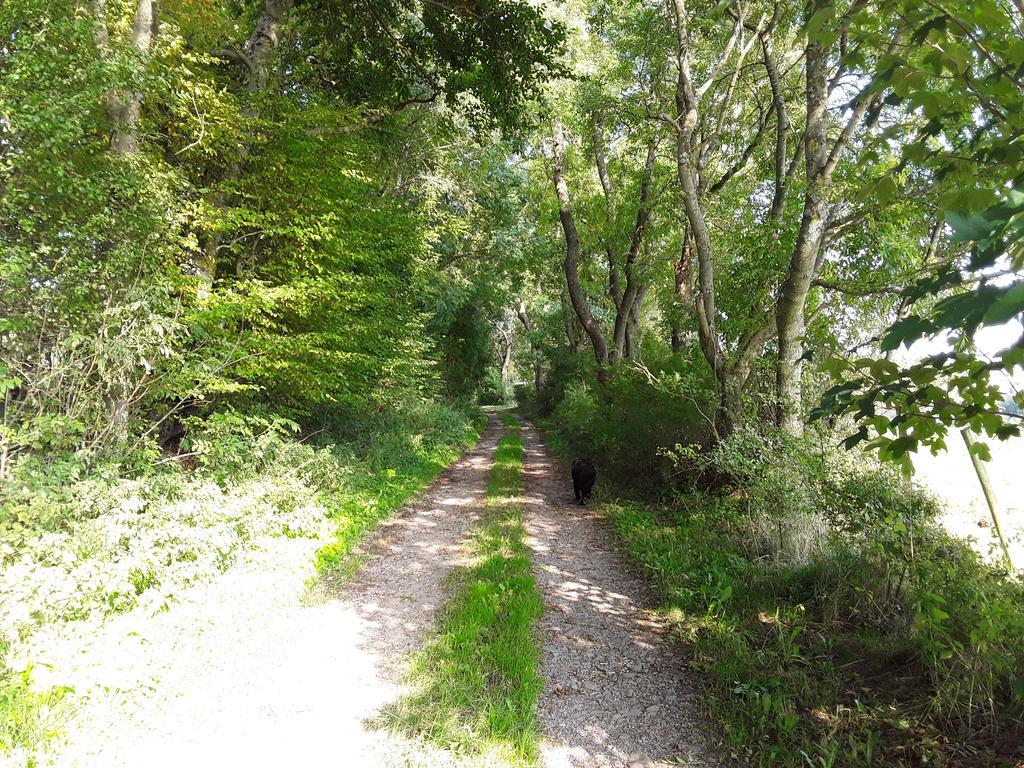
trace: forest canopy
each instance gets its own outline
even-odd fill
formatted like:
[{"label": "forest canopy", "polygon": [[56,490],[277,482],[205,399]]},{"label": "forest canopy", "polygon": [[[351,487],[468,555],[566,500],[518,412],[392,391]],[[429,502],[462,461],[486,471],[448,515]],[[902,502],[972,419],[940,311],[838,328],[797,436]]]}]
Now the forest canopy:
[{"label": "forest canopy", "polygon": [[[822,392],[818,364],[840,378],[814,415],[851,413],[855,436],[900,456],[919,445],[939,446],[948,424],[1003,438],[1018,428],[997,407],[1006,394],[989,379],[1020,364],[1020,341],[987,363],[970,344],[975,330],[1020,315],[1020,249],[1020,8],[991,0],[957,7],[886,3],[663,3],[391,2],[341,3],[282,0],[253,3],[64,2],[62,6],[15,0],[2,13],[2,164],[4,460],[46,444],[97,458],[130,433],[152,435],[180,416],[258,401],[304,419],[326,404],[363,409],[412,391],[472,395],[492,373],[507,393],[513,374],[513,338],[537,385],[567,352],[589,347],[601,382],[656,342],[687,363],[712,432],[725,437],[754,412],[798,435]],[[890,360],[861,362],[872,345],[888,358],[898,346],[945,331],[955,333],[951,350],[905,368]]]},{"label": "forest canopy", "polygon": [[[137,448],[161,430],[173,440],[180,417],[256,402],[293,417],[310,418],[318,408],[363,409],[386,406],[402,397],[474,393],[481,376],[481,347],[488,348],[486,284],[469,273],[439,264],[439,256],[471,224],[478,201],[500,182],[492,173],[467,190],[460,183],[484,157],[480,148],[497,126],[522,120],[539,84],[559,67],[562,28],[527,3],[262,3],[96,2],[5,3],[0,19],[0,155],[3,335],[4,467],[18,453],[68,450],[91,462],[135,439]],[[445,153],[435,150],[439,141],[458,143]]]}]

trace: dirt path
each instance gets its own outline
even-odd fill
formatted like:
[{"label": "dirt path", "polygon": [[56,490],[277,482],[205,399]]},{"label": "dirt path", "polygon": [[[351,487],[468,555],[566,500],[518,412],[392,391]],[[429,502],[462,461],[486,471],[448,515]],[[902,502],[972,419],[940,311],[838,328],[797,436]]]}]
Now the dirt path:
[{"label": "dirt path", "polygon": [[[79,637],[61,638],[53,647],[52,663],[68,671],[85,704],[68,727],[68,738],[48,763],[63,768],[154,768],[224,766],[446,766],[460,765],[458,757],[372,727],[373,716],[403,693],[401,679],[405,661],[420,646],[446,596],[445,576],[463,560],[465,536],[478,518],[502,425],[493,417],[476,448],[443,473],[430,489],[379,529],[364,548],[365,564],[348,584],[323,585],[312,601],[305,587],[315,541],[275,539],[187,602],[157,616],[122,615]],[[664,627],[647,608],[655,603],[643,579],[630,570],[600,518],[573,505],[565,473],[549,459],[536,428],[524,425],[527,522],[546,609],[541,625],[545,690],[540,703],[545,768],[652,765],[639,754],[678,765],[714,765],[701,745],[690,678],[676,651],[664,641]]]},{"label": "dirt path", "polygon": [[365,724],[382,706],[399,696],[403,660],[415,649],[446,596],[443,579],[462,558],[462,541],[481,507],[501,424],[493,417],[475,449],[445,472],[426,493],[378,530],[367,546],[366,563],[349,584],[326,588],[311,605],[303,585],[310,572],[294,564],[311,562],[311,554],[280,556],[276,565],[268,554],[226,575],[198,601],[137,624],[114,621],[87,643],[68,638],[68,664],[78,664],[79,681],[94,693],[70,729],[69,741],[53,758],[53,765],[97,768],[187,766],[375,766],[402,761],[405,753],[423,749]]},{"label": "dirt path", "polygon": [[677,650],[666,642],[664,625],[650,609],[657,604],[647,582],[629,566],[601,517],[574,504],[568,473],[549,457],[537,428],[524,424],[527,527],[546,610],[540,622],[543,641],[542,672],[547,684],[539,706],[546,743],[542,751],[548,768],[663,765],[718,766],[701,737],[699,706],[692,678]]}]

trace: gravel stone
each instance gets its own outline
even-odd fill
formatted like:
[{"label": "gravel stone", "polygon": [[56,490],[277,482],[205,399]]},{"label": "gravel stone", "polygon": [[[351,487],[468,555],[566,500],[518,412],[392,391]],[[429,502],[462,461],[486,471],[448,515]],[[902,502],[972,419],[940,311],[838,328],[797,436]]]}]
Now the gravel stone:
[{"label": "gravel stone", "polygon": [[550,458],[538,429],[527,423],[523,425],[526,523],[534,559],[536,576],[548,609],[541,618],[540,635],[543,639],[542,673],[547,684],[538,706],[545,740],[543,755],[547,768],[577,768],[661,766],[718,766],[722,764],[706,738],[706,726],[696,708],[696,683],[678,648],[669,643],[663,620],[653,610],[658,603],[650,585],[627,561],[605,520],[591,510],[574,504],[568,469]]},{"label": "gravel stone", "polygon": [[314,546],[297,540],[275,539],[246,566],[234,568],[193,596],[193,600],[153,618],[123,614],[90,633],[61,638],[51,650],[54,662],[87,698],[68,727],[67,739],[40,763],[61,768],[280,768],[284,766],[367,768],[396,765],[437,766],[454,764],[454,757],[417,741],[376,729],[371,722],[382,707],[402,695],[402,674],[409,654],[422,646],[423,636],[446,599],[445,577],[465,558],[465,537],[479,515],[502,424],[492,417],[475,449],[442,473],[436,482],[376,530],[359,550],[365,563],[350,582],[321,584],[311,600],[307,588]]}]

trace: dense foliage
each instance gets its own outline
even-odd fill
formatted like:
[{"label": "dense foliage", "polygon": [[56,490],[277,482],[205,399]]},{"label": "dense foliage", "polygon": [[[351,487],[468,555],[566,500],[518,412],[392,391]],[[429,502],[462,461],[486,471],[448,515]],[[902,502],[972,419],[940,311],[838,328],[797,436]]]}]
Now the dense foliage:
[{"label": "dense foliage", "polygon": [[[1020,433],[1024,360],[1024,175],[1024,7],[1019,0],[725,0],[365,0],[3,0],[0,16],[0,645],[11,662],[39,630],[128,610],[156,609],[200,578],[225,569],[259,537],[308,539],[321,573],[342,566],[357,539],[472,439],[473,402],[519,403],[554,429],[566,450],[594,458],[603,484],[634,499],[606,509],[637,558],[656,578],[699,662],[713,673],[712,700],[731,740],[764,764],[854,765],[959,759],[1010,760],[1024,701],[1020,589],[1011,565],[991,566],[939,530],[933,501],[905,489],[917,449],[942,450],[952,427],[980,460]],[[0,677],[2,747],[42,738],[30,714],[59,704],[61,693],[32,691],[24,666]],[[517,554],[514,574],[480,567],[469,575],[488,593],[526,573]],[[526,713],[536,693],[529,679],[507,698]],[[440,635],[428,653],[443,659],[462,654]],[[890,674],[912,682],[904,687],[856,683]],[[493,526],[517,521],[503,505]]]},{"label": "dense foliage", "polygon": [[[260,403],[312,425],[324,409],[359,413],[441,393],[442,361],[466,360],[457,384],[463,396],[474,393],[485,372],[478,361],[491,345],[473,312],[482,289],[443,260],[447,243],[498,204],[494,178],[458,186],[486,149],[467,132],[464,160],[413,148],[472,125],[482,140],[496,123],[511,123],[555,64],[561,31],[528,3],[503,2],[477,15],[439,4],[375,3],[343,8],[277,1],[244,9],[228,3],[70,2],[57,5],[28,2],[6,3],[0,18],[0,189],[0,207],[3,425],[2,476],[19,463],[74,454],[84,465],[153,445],[177,449],[185,418]],[[407,107],[437,99],[446,103],[413,115]],[[386,35],[405,43],[381,45]]]},{"label": "dense foliage", "polygon": [[475,261],[506,254],[521,197],[498,128],[514,128],[559,64],[564,29],[531,3],[509,0],[477,4],[401,2],[190,2],[186,0],[17,0],[0,5],[0,606],[0,749],[33,748],[49,736],[63,690],[33,689],[32,648],[71,621],[84,628],[118,612],[158,613],[253,553],[274,551],[274,540],[304,542],[308,560],[323,574],[343,566],[361,536],[454,458],[480,428],[472,401],[490,376],[494,317],[509,288]]},{"label": "dense foliage", "polygon": [[[944,532],[936,502],[908,486],[916,449],[944,450],[946,431],[954,427],[981,460],[1019,434],[1020,371],[1024,368],[1020,283],[1021,7],[1018,3],[700,3],[672,0],[664,3],[584,3],[571,19],[569,60],[578,80],[555,85],[549,126],[531,157],[539,232],[556,240],[522,295],[532,320],[521,344],[523,366],[540,354],[543,385],[518,389],[522,406],[539,415],[569,456],[590,455],[599,466],[599,493],[630,498],[603,506],[636,558],[654,577],[695,664],[709,672],[709,706],[736,751],[761,765],[1015,764],[1022,731],[1022,615],[1018,582],[1005,563],[993,565]],[[903,473],[879,465],[875,457],[901,464]]]}]

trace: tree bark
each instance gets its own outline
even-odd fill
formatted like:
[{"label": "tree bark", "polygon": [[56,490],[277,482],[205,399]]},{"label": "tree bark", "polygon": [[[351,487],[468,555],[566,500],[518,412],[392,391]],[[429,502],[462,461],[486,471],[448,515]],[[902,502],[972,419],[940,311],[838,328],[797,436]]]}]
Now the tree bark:
[{"label": "tree bark", "polygon": [[693,288],[692,261],[692,250],[687,230],[684,230],[683,242],[680,250],[680,254],[674,265],[674,277],[675,295],[679,306],[672,315],[671,346],[673,353],[679,353],[684,350],[683,333],[678,312],[680,308],[685,311],[692,311],[694,299]]},{"label": "tree bark", "polygon": [[641,249],[645,232],[651,217],[651,194],[653,183],[653,171],[657,155],[658,140],[654,139],[649,145],[641,187],[640,198],[629,250],[624,267],[626,282],[616,313],[610,361],[613,366],[618,364],[623,355],[630,357],[626,350],[629,325],[637,298],[642,289],[640,283],[635,274],[635,265]]},{"label": "tree bark", "polygon": [[624,358],[634,360],[639,358],[640,340],[639,336],[640,328],[640,315],[647,289],[647,285],[641,285],[631,306],[626,327]]},{"label": "tree bark", "polygon": [[[262,10],[242,51],[227,49],[218,53],[240,64],[244,71],[245,90],[252,96],[265,89],[270,79],[270,67],[273,55],[280,44],[284,27],[294,4],[294,0],[264,0]],[[216,278],[217,259],[222,243],[219,235],[211,234],[202,245],[202,256],[196,265],[196,270],[203,279],[206,287],[212,286]],[[243,164],[247,161],[251,150],[249,143],[244,143],[239,147],[237,156],[231,160],[226,170],[227,179],[234,180],[240,178]],[[227,209],[229,202],[224,192],[217,189],[209,193],[208,202],[215,210],[222,211]],[[253,104],[244,106],[241,113],[249,118],[258,118],[258,113]]]},{"label": "tree bark", "polygon": [[517,309],[517,315],[525,331],[530,348],[534,371],[534,383],[535,391],[539,392],[544,388],[545,384],[544,372],[542,355],[540,350],[533,335],[533,328],[526,310],[525,302],[521,301]]},{"label": "tree bark", "polygon": [[555,124],[553,135],[553,179],[559,206],[559,215],[565,238],[566,252],[563,267],[569,297],[572,307],[591,343],[598,369],[598,377],[603,383],[607,378],[607,366],[609,358],[608,346],[599,324],[591,312],[579,279],[578,266],[581,253],[581,246],[573,212],[565,175],[565,141],[564,130],[560,122]]},{"label": "tree bark", "polygon": [[[697,264],[698,290],[694,303],[698,324],[698,339],[701,350],[715,378],[717,402],[715,429],[720,439],[730,435],[743,419],[742,392],[745,381],[735,375],[728,364],[716,328],[715,263],[712,243],[702,203],[698,173],[691,153],[699,114],[699,97],[710,85],[710,79],[698,88],[691,80],[686,6],[684,0],[670,0],[670,10],[674,14],[677,40],[676,57],[677,74],[675,100],[677,116],[673,122],[675,127],[677,174],[681,189],[689,234]],[[724,55],[716,69],[726,61]]]},{"label": "tree bark", "polygon": [[[828,65],[827,52],[819,42],[809,40],[806,47],[806,121],[804,135],[804,149],[807,186],[799,233],[792,253],[787,275],[780,290],[776,315],[779,351],[776,381],[776,390],[779,426],[791,435],[803,435],[801,412],[802,338],[805,330],[804,309],[824,228],[825,208],[825,179],[821,176],[827,160],[828,96]],[[812,3],[811,12],[818,7],[818,3]]]},{"label": "tree bark", "polygon": [[776,114],[775,173],[773,197],[769,213],[769,221],[780,222],[783,213],[789,177],[787,173],[787,145],[790,126],[777,64],[772,53],[771,38],[768,33],[762,36],[762,47],[765,67],[773,96],[773,108]]},{"label": "tree bark", "polygon": [[582,339],[582,330],[579,326],[579,322],[569,302],[567,290],[563,287],[560,295],[563,324],[570,352],[574,354],[578,352]]},{"label": "tree bark", "polygon": [[[503,385],[507,385],[510,378],[513,345],[512,330],[511,324],[508,323],[509,318],[506,317],[495,323],[495,327],[498,337],[497,349],[500,359],[500,379]],[[514,323],[513,319],[510,323]]]},{"label": "tree bark", "polygon": [[272,55],[281,42],[281,34],[295,0],[264,0],[263,9],[245,46],[245,52],[248,62],[247,90],[251,93],[257,93],[265,88],[269,79],[269,66]]},{"label": "tree bark", "polygon": [[715,419],[715,427],[719,438],[726,438],[742,420],[742,384],[731,374],[716,328],[715,263],[712,243],[700,196],[699,186],[691,155],[694,131],[698,121],[698,90],[690,78],[689,45],[686,28],[686,10],[684,0],[671,0],[676,19],[677,45],[677,77],[675,99],[678,116],[675,121],[676,131],[676,157],[677,169],[690,236],[697,263],[698,289],[694,304],[698,321],[698,339],[703,354],[715,377],[718,404]]},{"label": "tree bark", "polygon": [[965,427],[960,431],[987,504],[996,534],[1003,553],[1008,570],[1013,571],[1014,567],[1010,551],[1002,529],[1000,517],[994,493],[987,472],[981,459],[972,449],[975,443],[973,434],[969,427]]},{"label": "tree bark", "polygon": [[507,385],[509,381],[512,352],[512,345],[506,342],[503,346],[503,350],[500,374],[502,383]]},{"label": "tree bark", "polygon": [[[827,147],[829,120],[828,106],[829,86],[829,52],[817,41],[809,40],[806,47],[806,117],[803,142],[806,177],[803,212],[799,232],[792,252],[787,275],[780,289],[776,312],[779,353],[776,371],[777,422],[780,428],[793,435],[803,435],[803,420],[801,407],[803,339],[806,328],[804,313],[808,291],[823,262],[822,242],[826,229],[828,210],[828,193],[835,168],[851,137],[866,113],[880,98],[880,93],[871,93],[873,82],[863,88],[843,129],[831,148]],[[815,0],[810,9],[811,14],[827,0]],[[887,51],[895,48],[895,38]]]},{"label": "tree bark", "polygon": [[599,117],[594,117],[593,134],[595,163],[605,202],[606,233],[604,239],[604,245],[608,266],[608,289],[609,295],[617,312],[620,310],[623,296],[617,254],[608,233],[614,217],[614,206],[611,180],[604,151],[604,136]]},{"label": "tree bark", "polygon": [[[116,155],[130,155],[139,152],[138,135],[144,93],[137,91],[123,94],[112,88],[107,93],[106,99],[108,112],[112,125],[109,150]],[[131,46],[144,58],[149,52],[159,27],[159,13],[158,0],[137,0],[130,40]],[[106,17],[106,0],[92,0],[97,26],[94,39],[102,57],[110,56],[110,40]]]}]

